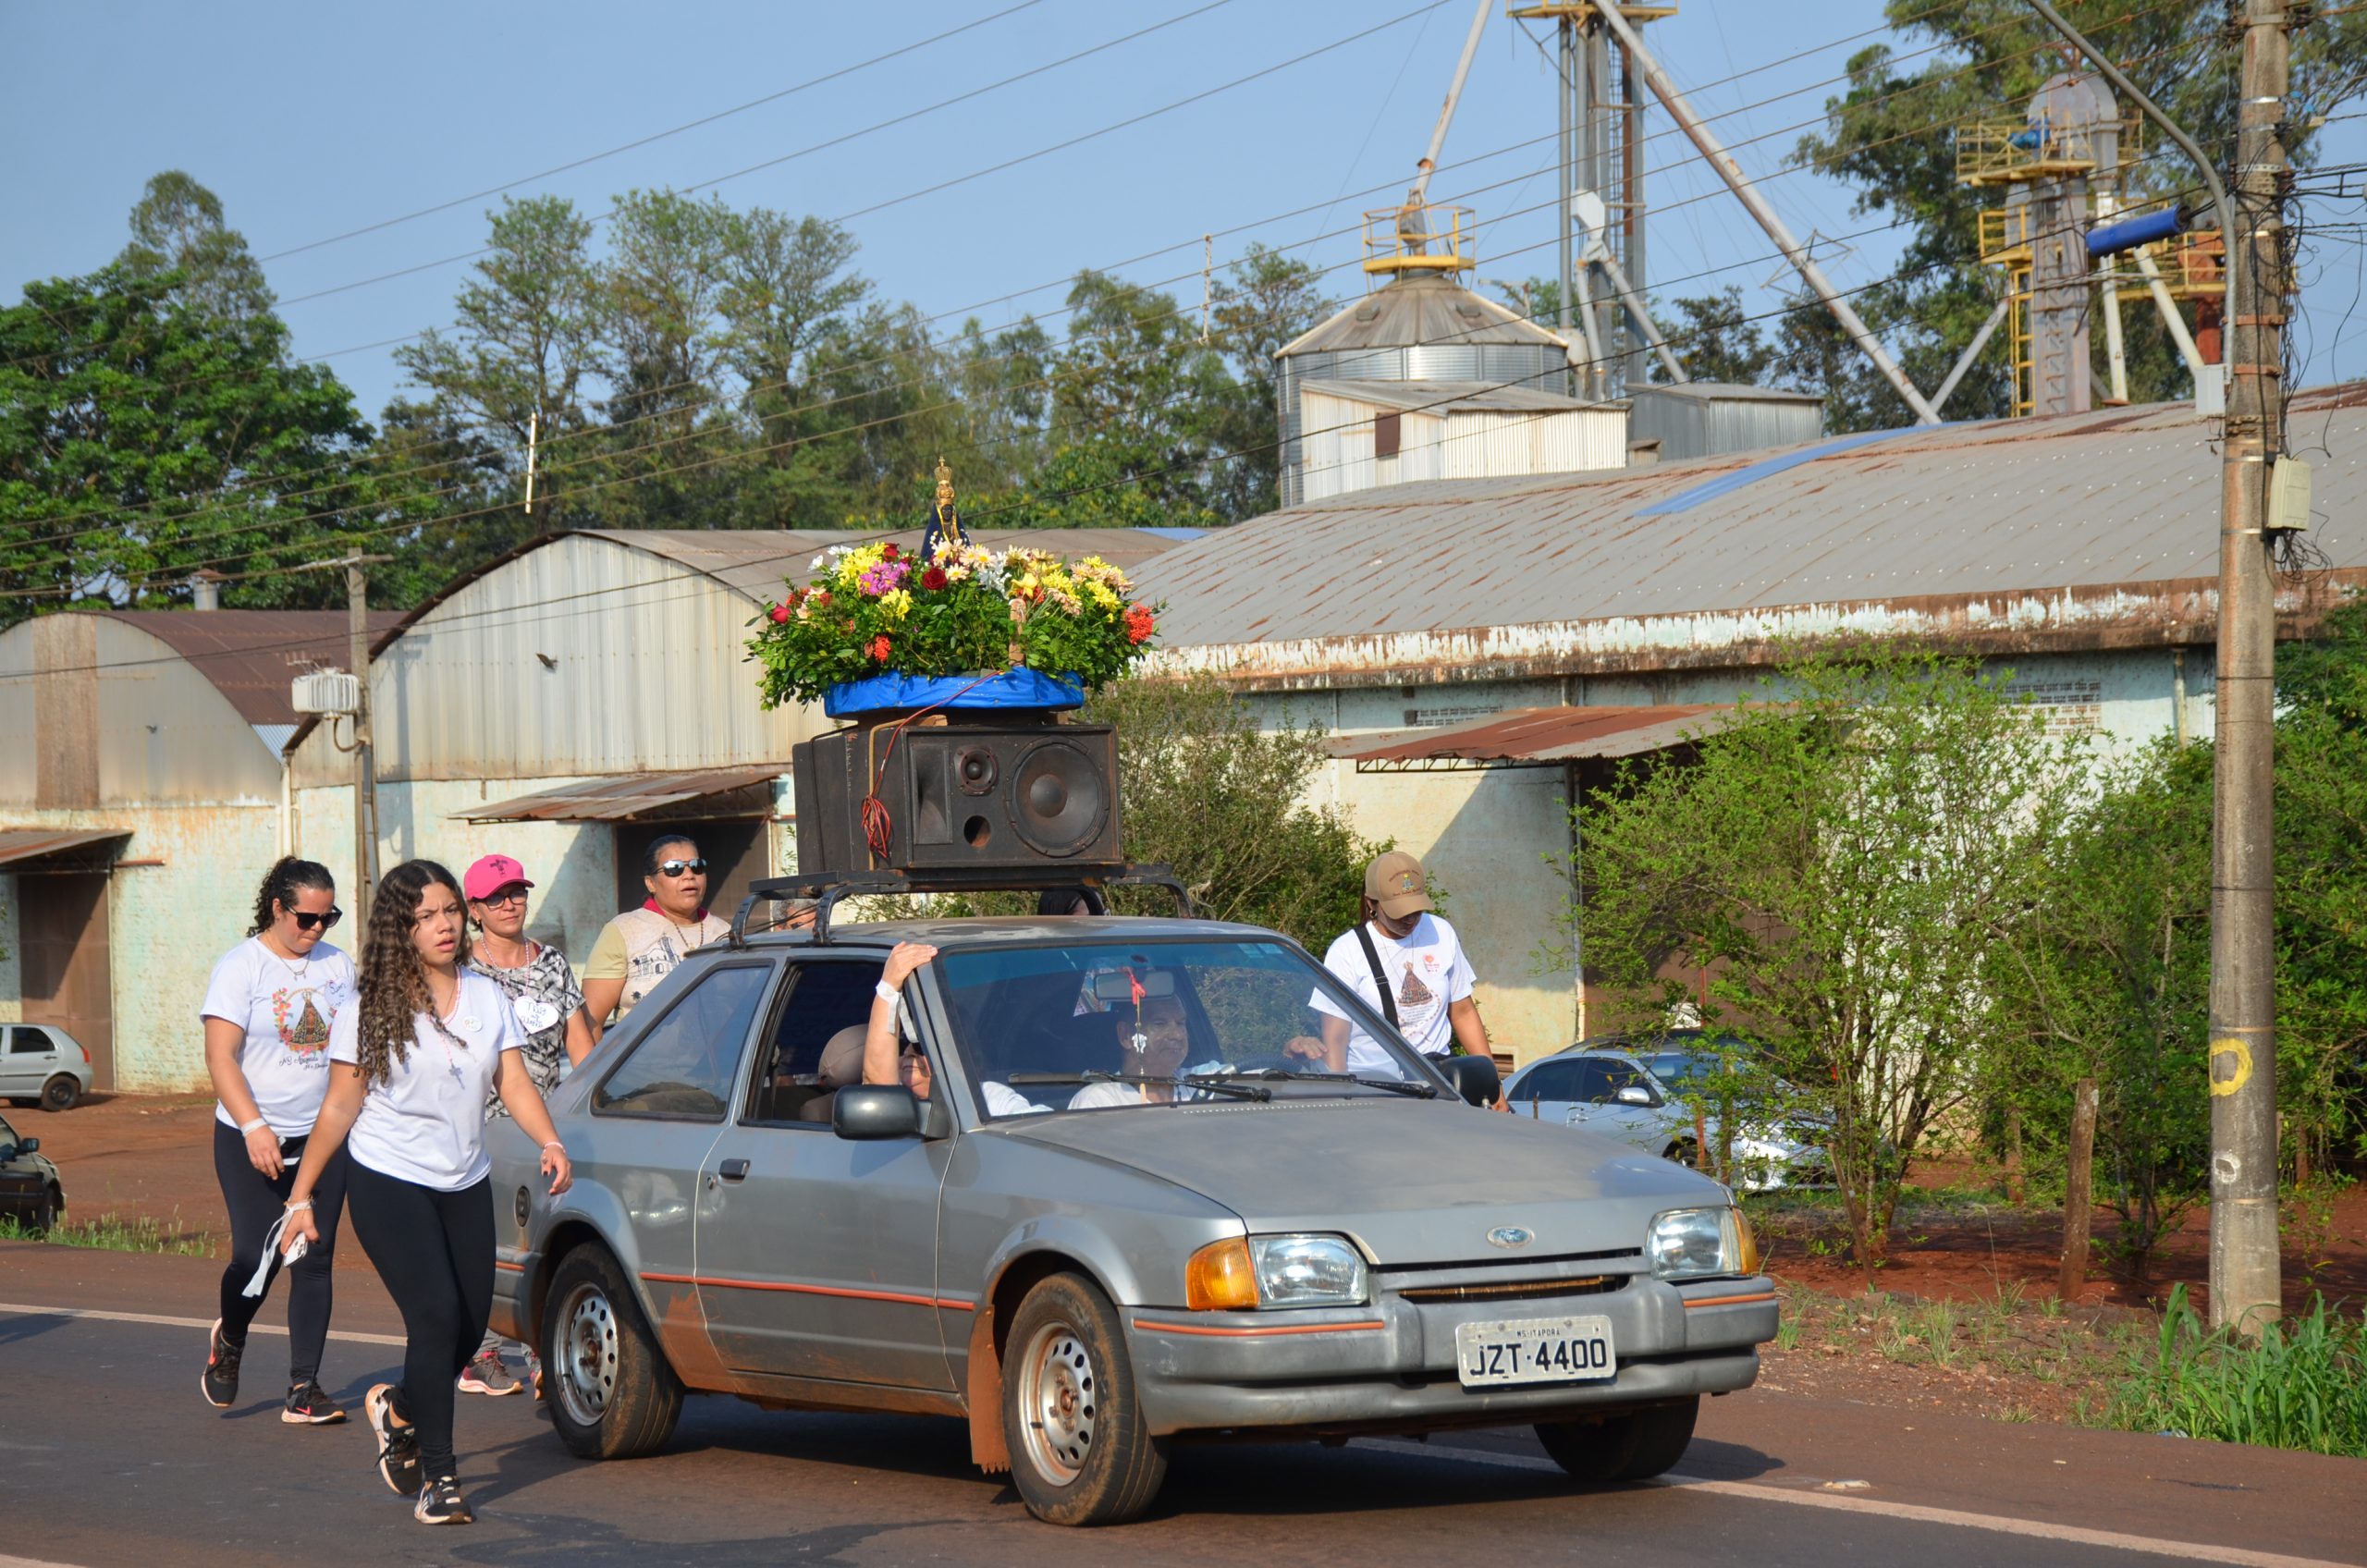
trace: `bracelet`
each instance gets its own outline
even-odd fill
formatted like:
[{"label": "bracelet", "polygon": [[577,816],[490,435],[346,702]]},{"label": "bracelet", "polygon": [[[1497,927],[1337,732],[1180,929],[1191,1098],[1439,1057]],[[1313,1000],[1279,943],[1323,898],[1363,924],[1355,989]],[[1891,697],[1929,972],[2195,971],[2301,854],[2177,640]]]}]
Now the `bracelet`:
[{"label": "bracelet", "polygon": [[564,1143],[556,1140],[543,1143],[541,1148],[545,1150],[558,1149],[562,1154],[566,1152]]},{"label": "bracelet", "polygon": [[248,1135],[256,1131],[267,1128],[268,1124],[266,1118],[259,1116],[239,1125],[239,1130],[242,1135]]},{"label": "bracelet", "polygon": [[875,984],[875,994],[880,999],[893,1004],[900,999],[900,991],[895,987],[891,987],[883,980]]},{"label": "bracelet", "polygon": [[285,1206],[286,1209],[291,1213],[298,1211],[308,1211],[313,1209],[314,1206],[311,1199],[288,1201]]}]

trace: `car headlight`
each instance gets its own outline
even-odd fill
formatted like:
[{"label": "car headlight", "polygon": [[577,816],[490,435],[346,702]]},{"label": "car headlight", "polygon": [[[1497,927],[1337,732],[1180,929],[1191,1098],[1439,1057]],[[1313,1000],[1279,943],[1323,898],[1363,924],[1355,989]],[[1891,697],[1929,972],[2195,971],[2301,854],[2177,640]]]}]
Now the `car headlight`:
[{"label": "car headlight", "polygon": [[1650,1228],[1646,1251],[1656,1278],[1683,1279],[1747,1274],[1755,1271],[1758,1262],[1757,1243],[1747,1220],[1735,1207],[1675,1209],[1655,1216]]},{"label": "car headlight", "polygon": [[1355,1305],[1367,1300],[1366,1261],[1352,1244],[1339,1236],[1289,1234],[1228,1239],[1202,1247],[1190,1257],[1186,1272],[1186,1303],[1192,1310],[1239,1310]]}]

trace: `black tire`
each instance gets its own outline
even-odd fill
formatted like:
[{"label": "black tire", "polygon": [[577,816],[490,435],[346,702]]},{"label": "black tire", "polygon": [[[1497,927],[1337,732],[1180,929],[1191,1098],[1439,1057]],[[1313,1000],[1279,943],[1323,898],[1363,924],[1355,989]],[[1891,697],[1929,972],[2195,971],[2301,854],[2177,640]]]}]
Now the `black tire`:
[{"label": "black tire", "polygon": [[73,1075],[61,1073],[52,1077],[43,1084],[40,1097],[40,1105],[44,1111],[61,1112],[71,1108],[80,1096],[80,1084]]},{"label": "black tire", "polygon": [[1600,1420],[1539,1423],[1534,1428],[1548,1455],[1575,1479],[1590,1486],[1643,1480],[1663,1474],[1678,1463],[1692,1438],[1699,1404],[1699,1395],[1619,1413]]},{"label": "black tire", "polygon": [[1662,1158],[1689,1169],[1699,1170],[1702,1167],[1696,1145],[1690,1137],[1673,1141],[1662,1152]]},{"label": "black tire", "polygon": [[1014,1484],[1031,1513],[1045,1522],[1079,1527],[1119,1524],[1136,1517],[1154,1501],[1163,1482],[1167,1464],[1166,1442],[1147,1432],[1117,1314],[1105,1295],[1086,1279],[1062,1272],[1038,1282],[1024,1299],[1013,1319],[1004,1351],[1002,1416]]},{"label": "black tire", "polygon": [[39,1202],[26,1221],[26,1229],[29,1233],[45,1234],[55,1228],[63,1217],[65,1207],[62,1192],[53,1184],[45,1188]]},{"label": "black tire", "polygon": [[604,1247],[589,1243],[569,1254],[560,1263],[546,1297],[542,1323],[545,1368],[545,1403],[559,1438],[577,1456],[597,1460],[636,1459],[659,1450],[670,1436],[681,1409],[684,1389],[665,1358],[619,1268]]}]

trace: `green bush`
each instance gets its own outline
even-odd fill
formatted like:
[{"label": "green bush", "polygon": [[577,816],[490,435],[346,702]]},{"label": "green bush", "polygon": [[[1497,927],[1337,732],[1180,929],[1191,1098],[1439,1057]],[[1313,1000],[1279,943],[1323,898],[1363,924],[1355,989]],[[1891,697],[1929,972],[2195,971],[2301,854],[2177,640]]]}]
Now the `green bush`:
[{"label": "green bush", "polygon": [[2265,1327],[2256,1345],[2205,1328],[2180,1286],[2173,1290],[2152,1352],[2139,1354],[2106,1405],[2106,1424],[2122,1429],[2178,1432],[2192,1438],[2367,1458],[2367,1323],[2331,1313],[2319,1296],[2307,1315]]}]

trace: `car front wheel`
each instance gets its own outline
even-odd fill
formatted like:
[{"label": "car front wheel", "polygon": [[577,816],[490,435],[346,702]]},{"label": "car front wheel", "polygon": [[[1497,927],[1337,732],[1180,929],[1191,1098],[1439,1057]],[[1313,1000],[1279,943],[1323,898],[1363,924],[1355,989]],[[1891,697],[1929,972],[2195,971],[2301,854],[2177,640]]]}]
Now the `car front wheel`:
[{"label": "car front wheel", "polygon": [[63,1216],[65,1208],[64,1197],[59,1188],[54,1184],[46,1188],[28,1220],[27,1230],[34,1233],[46,1234],[56,1227]]},{"label": "car front wheel", "polygon": [[563,1259],[546,1299],[543,1325],[546,1401],[556,1430],[568,1448],[580,1457],[606,1460],[637,1458],[657,1451],[670,1435],[680,1414],[684,1391],[658,1346],[616,1261],[597,1244],[577,1248]]},{"label": "car front wheel", "polygon": [[1584,1484],[1598,1485],[1641,1480],[1663,1474],[1678,1462],[1691,1439],[1699,1410],[1699,1399],[1696,1396],[1621,1413],[1599,1420],[1539,1423],[1534,1429],[1550,1457],[1572,1476]]},{"label": "car front wheel", "polygon": [[1046,1522],[1073,1526],[1122,1523],[1143,1513],[1159,1491],[1166,1467],[1165,1443],[1150,1434],[1142,1414],[1116,1312],[1105,1295],[1089,1280],[1063,1272],[1036,1284],[1024,1299],[1013,1319],[1004,1355],[1002,1415],[1015,1484],[1031,1513]]},{"label": "car front wheel", "polygon": [[61,1073],[53,1077],[43,1084],[39,1103],[45,1111],[58,1112],[70,1109],[80,1098],[80,1085],[78,1080],[69,1074]]}]

